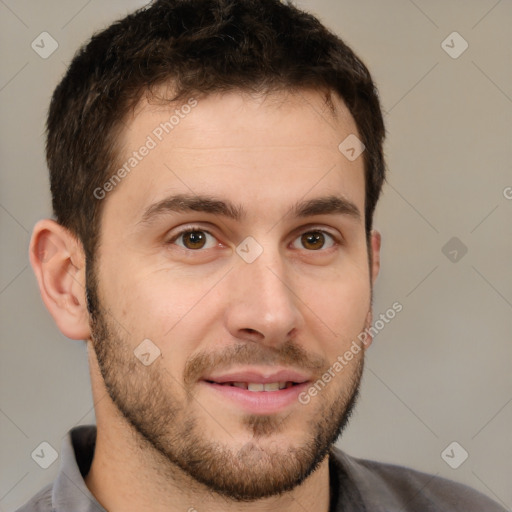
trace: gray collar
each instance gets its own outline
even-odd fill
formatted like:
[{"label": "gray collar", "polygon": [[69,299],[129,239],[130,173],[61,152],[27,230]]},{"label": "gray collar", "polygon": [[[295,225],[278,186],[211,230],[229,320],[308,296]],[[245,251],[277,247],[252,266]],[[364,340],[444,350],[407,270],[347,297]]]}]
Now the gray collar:
[{"label": "gray collar", "polygon": [[63,442],[61,452],[61,463],[59,472],[53,486],[52,495],[52,502],[55,512],[67,512],[71,509],[75,512],[106,512],[86,486],[84,479],[90,468],[94,451],[96,436],[96,428],[92,426],[79,426],[70,431]]}]

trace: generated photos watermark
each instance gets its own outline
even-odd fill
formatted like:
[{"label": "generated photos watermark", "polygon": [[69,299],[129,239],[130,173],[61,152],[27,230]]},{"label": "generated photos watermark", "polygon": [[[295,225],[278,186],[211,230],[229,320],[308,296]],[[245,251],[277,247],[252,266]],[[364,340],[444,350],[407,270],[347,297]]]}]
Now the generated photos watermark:
[{"label": "generated photos watermark", "polygon": [[396,301],[392,305],[385,313],[381,313],[378,319],[369,327],[364,330],[357,336],[357,340],[353,340],[351,346],[343,354],[338,356],[336,360],[323,375],[306,390],[300,393],[298,397],[299,402],[304,405],[309,404],[312,398],[316,396],[353,360],[354,356],[361,352],[363,346],[367,346],[375,336],[403,310],[403,306],[400,302]]},{"label": "generated photos watermark", "polygon": [[164,140],[165,136],[169,134],[174,128],[180,124],[181,120],[185,119],[190,112],[198,105],[198,101],[194,98],[189,98],[189,100],[179,108],[175,109],[174,114],[166,121],[161,123],[156,127],[152,131],[146,138],[145,142],[137,150],[132,152],[132,154],[102,186],[94,189],[93,194],[96,199],[101,200],[105,198],[108,192],[110,192],[135,168],[136,168],[143,159]]}]

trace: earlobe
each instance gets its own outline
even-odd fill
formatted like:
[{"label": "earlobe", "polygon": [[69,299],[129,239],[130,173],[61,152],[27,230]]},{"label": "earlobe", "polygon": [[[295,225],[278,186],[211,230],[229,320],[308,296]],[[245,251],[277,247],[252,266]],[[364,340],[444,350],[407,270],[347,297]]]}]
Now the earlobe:
[{"label": "earlobe", "polygon": [[79,340],[85,340],[90,337],[89,322],[86,300],[85,285],[85,258],[81,244],[71,232],[53,220],[45,219],[37,223],[33,231],[29,251],[29,256],[31,264],[37,279],[42,299],[61,332],[68,338]]}]

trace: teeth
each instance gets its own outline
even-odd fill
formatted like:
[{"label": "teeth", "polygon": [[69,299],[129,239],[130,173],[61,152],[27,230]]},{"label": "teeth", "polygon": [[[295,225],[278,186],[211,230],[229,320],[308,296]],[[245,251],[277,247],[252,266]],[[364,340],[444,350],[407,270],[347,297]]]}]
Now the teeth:
[{"label": "teeth", "polygon": [[264,391],[265,389],[265,385],[261,383],[248,383],[248,388],[246,388],[250,391],[257,392]]},{"label": "teeth", "polygon": [[293,386],[293,382],[285,382],[261,383],[250,383],[238,382],[234,382],[229,385],[239,388],[244,389],[253,392],[272,391],[276,391],[288,388]]},{"label": "teeth", "polygon": [[253,392],[272,391],[276,391],[289,388],[293,386],[293,382],[287,380],[286,382],[260,383],[233,382],[229,382],[222,384],[243,389]]}]

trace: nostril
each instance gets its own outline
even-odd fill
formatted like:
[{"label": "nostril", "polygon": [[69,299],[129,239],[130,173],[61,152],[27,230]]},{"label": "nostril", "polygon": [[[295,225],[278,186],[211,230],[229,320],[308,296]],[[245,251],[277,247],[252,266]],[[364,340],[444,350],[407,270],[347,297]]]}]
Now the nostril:
[{"label": "nostril", "polygon": [[250,341],[260,341],[264,339],[265,337],[261,332],[255,329],[251,328],[243,328],[238,332],[240,333],[239,337],[246,337]]}]

